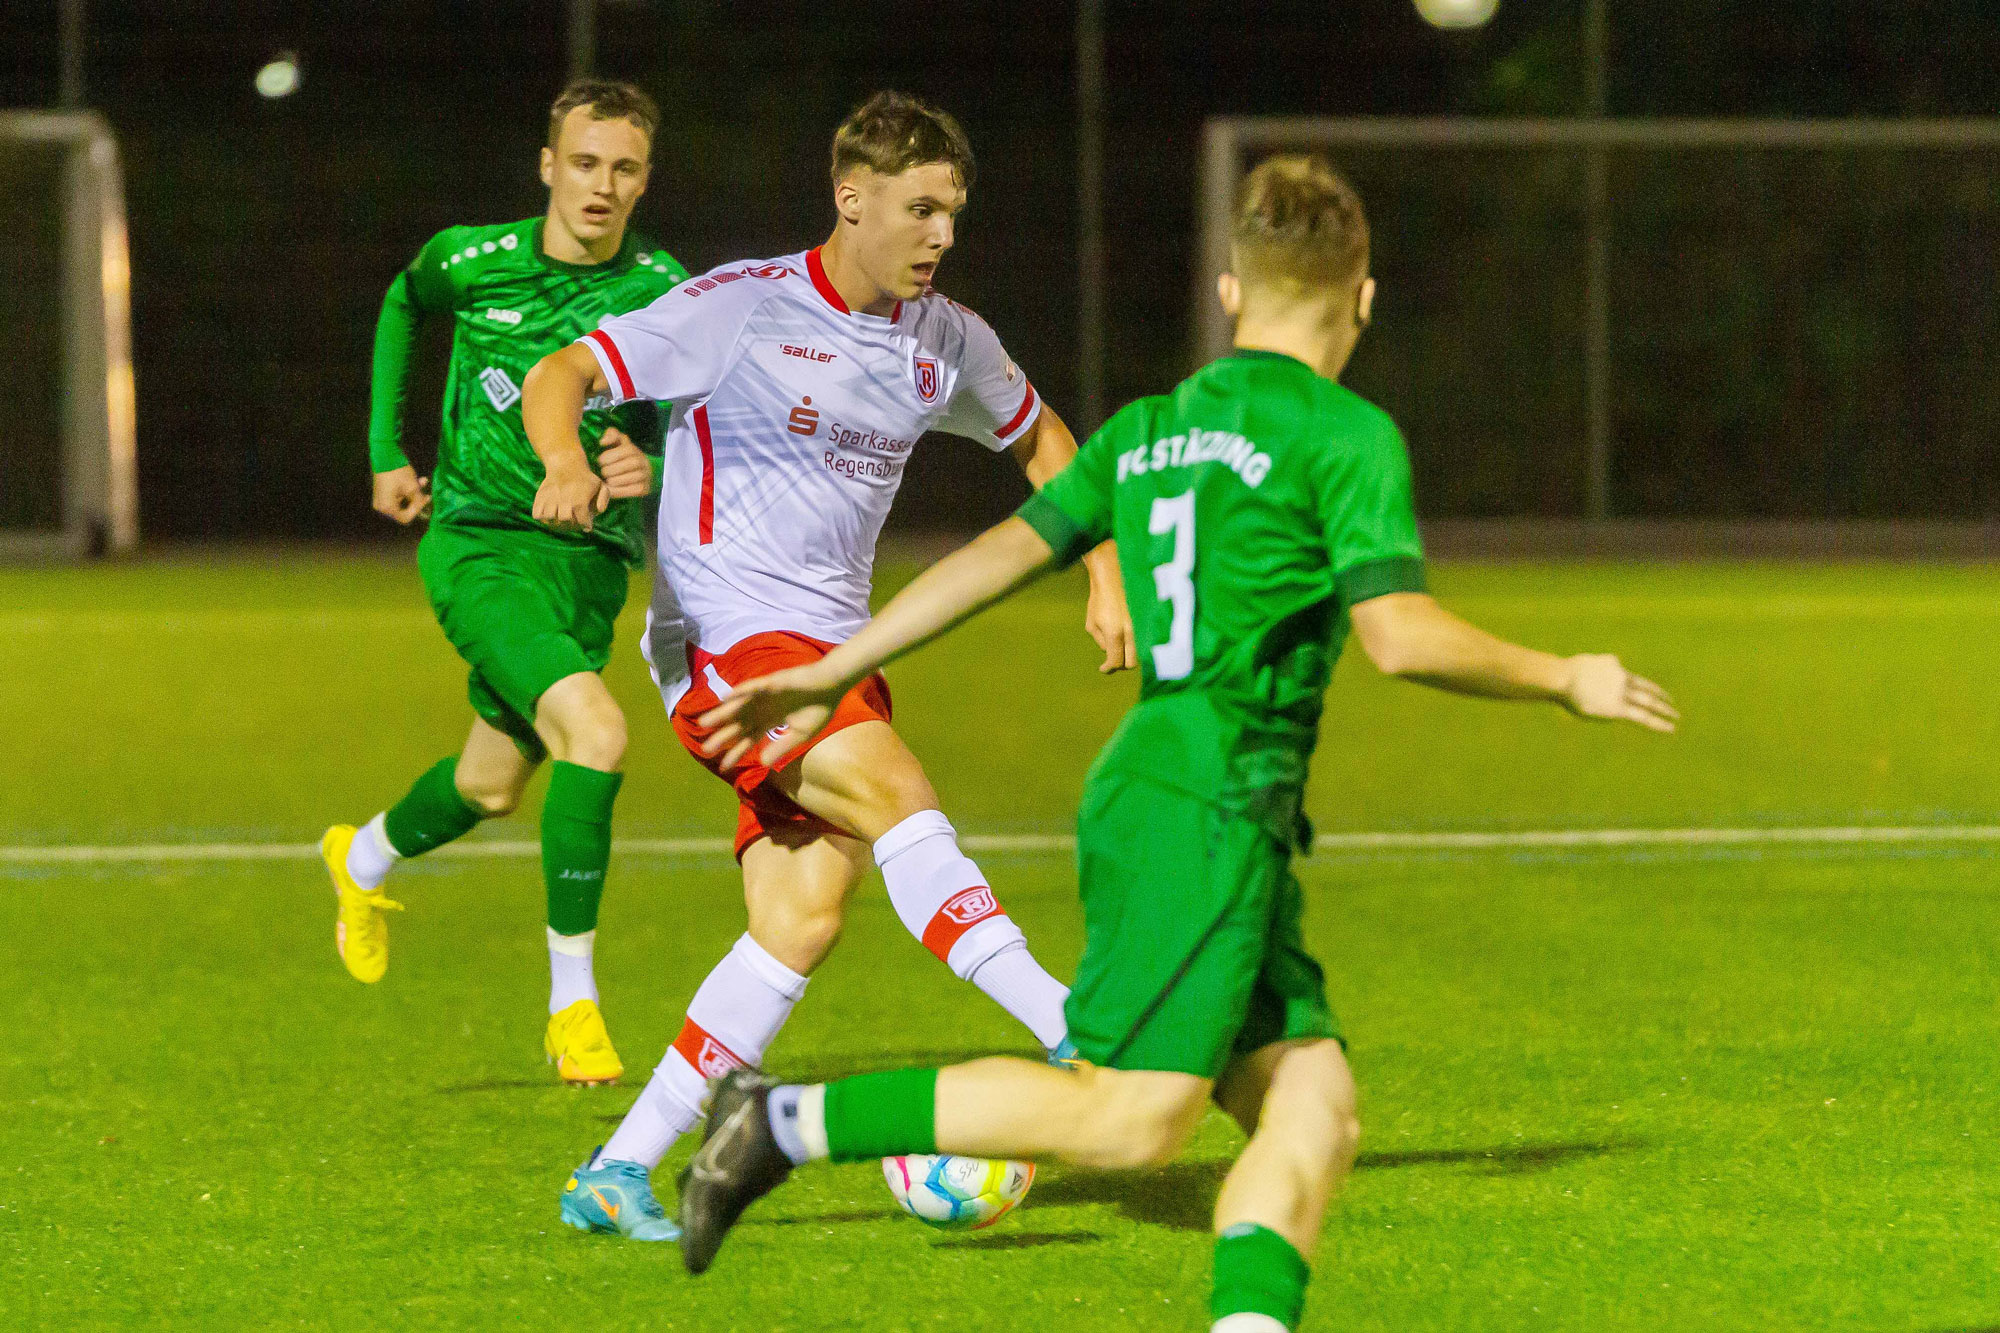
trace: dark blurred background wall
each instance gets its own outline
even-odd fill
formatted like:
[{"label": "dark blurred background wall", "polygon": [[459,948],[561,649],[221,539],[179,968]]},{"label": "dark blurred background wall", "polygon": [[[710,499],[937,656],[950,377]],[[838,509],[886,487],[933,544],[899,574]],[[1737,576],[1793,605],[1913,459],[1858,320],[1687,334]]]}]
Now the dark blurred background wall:
[{"label": "dark blurred background wall", "polygon": [[[370,536],[385,526],[368,512],[364,441],[369,349],[382,288],[437,228],[540,213],[535,153],[568,57],[563,0],[333,4],[92,1],[87,96],[116,126],[128,169],[144,525],[151,536]],[[1641,159],[1618,167],[1618,512],[1632,514],[2000,517],[1995,171],[1954,163],[1713,161],[1690,170]],[[829,230],[824,146],[835,122],[870,90],[889,85],[929,95],[963,118],[980,156],[980,182],[940,286],[988,316],[1057,408],[1075,416],[1073,6],[1017,0],[1008,3],[777,5],[696,0],[601,0],[598,69],[647,86],[666,112],[639,224],[692,267],[804,248]],[[1210,114],[1576,114],[1582,103],[1580,3],[1504,0],[1493,24],[1468,35],[1430,30],[1406,0],[1282,0],[1108,6],[1108,397],[1113,404],[1167,386],[1190,368],[1196,143]],[[1450,163],[1449,181],[1406,161],[1351,163],[1373,203],[1384,305],[1350,381],[1406,422],[1426,515],[1574,514],[1579,504],[1575,305],[1574,164]],[[2000,3],[1789,0],[1752,5],[1612,0],[1611,112],[1620,116],[1991,115],[2000,109]],[[942,439],[914,462],[896,522],[903,529],[965,528],[1004,512],[1022,492],[1003,462]],[[8,0],[0,9],[0,106],[52,105],[57,81],[55,0]],[[1506,251],[1444,267],[1433,256],[1478,211],[1507,215]],[[281,49],[300,53],[303,89],[281,102],[258,98],[251,76]],[[439,342],[410,432],[419,450],[434,438]],[[1701,288],[1700,319],[1661,293]],[[1852,207],[1825,227],[1829,199]]]}]

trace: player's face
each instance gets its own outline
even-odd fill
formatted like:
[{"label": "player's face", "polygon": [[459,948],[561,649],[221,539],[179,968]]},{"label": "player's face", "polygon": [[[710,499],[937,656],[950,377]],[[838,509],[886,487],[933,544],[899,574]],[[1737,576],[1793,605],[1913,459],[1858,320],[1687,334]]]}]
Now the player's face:
[{"label": "player's face", "polygon": [[541,175],[550,190],[552,208],[557,217],[577,240],[588,244],[623,232],[632,210],[645,189],[649,171],[650,138],[639,126],[627,119],[596,119],[588,107],[577,107],[567,114],[555,149],[543,149]]},{"label": "player's face", "polygon": [[900,300],[914,299],[929,289],[941,260],[954,243],[955,216],[966,203],[966,194],[951,165],[929,162],[888,177],[864,170],[848,179],[855,189],[855,253],[866,273],[880,290]]}]

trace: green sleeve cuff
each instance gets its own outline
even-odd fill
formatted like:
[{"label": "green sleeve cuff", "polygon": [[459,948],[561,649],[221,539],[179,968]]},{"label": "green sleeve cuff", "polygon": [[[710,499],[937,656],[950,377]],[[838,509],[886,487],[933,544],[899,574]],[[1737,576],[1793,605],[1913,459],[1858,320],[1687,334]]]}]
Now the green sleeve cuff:
[{"label": "green sleeve cuff", "polygon": [[1354,565],[1336,575],[1335,586],[1342,605],[1349,607],[1377,597],[1398,593],[1421,593],[1427,590],[1424,561],[1419,557],[1393,557]]},{"label": "green sleeve cuff", "polygon": [[660,454],[646,453],[645,455],[651,475],[651,484],[648,494],[658,494],[661,490],[664,460]]},{"label": "green sleeve cuff", "polygon": [[1056,568],[1066,568],[1099,543],[1080,524],[1044,493],[1038,492],[1030,497],[1016,512],[1049,546],[1054,553]]},{"label": "green sleeve cuff", "polygon": [[375,473],[391,471],[410,465],[407,455],[402,451],[398,442],[393,440],[370,439],[369,447],[370,469]]}]

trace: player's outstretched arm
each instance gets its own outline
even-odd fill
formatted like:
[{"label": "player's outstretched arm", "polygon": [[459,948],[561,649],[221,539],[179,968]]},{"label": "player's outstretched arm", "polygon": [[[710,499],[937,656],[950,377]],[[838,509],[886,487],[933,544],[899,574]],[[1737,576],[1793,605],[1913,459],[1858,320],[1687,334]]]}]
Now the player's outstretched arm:
[{"label": "player's outstretched arm", "polygon": [[1667,693],[1656,684],[1627,670],[1615,656],[1592,654],[1560,657],[1504,641],[1451,614],[1425,593],[1395,593],[1360,602],[1350,610],[1354,630],[1370,660],[1384,673],[1449,691],[1487,698],[1559,702],[1581,717],[1632,722],[1660,732],[1673,732],[1680,717]]},{"label": "player's outstretched arm", "polygon": [[372,478],[372,508],[403,526],[430,515],[429,479],[418,474],[400,446],[402,421],[416,339],[424,311],[411,294],[409,276],[400,273],[387,291],[378,319],[372,358],[369,449]]},{"label": "player's outstretched arm", "polygon": [[525,431],[545,470],[545,478],[538,491],[531,511],[538,522],[590,532],[596,515],[603,513],[612,498],[608,485],[590,466],[578,433],[586,400],[593,394],[609,390],[594,356],[581,344],[573,343],[539,360],[524,380],[521,407]]},{"label": "player's outstretched arm", "polygon": [[725,769],[742,763],[759,737],[783,725],[787,730],[764,744],[761,759],[771,764],[818,734],[842,695],[883,665],[911,651],[1012,593],[1052,565],[1054,552],[1026,521],[1012,516],[930,568],[899,593],[861,631],[816,662],[735,685],[727,698],[700,719],[702,726],[715,729],[702,748],[710,755],[723,754]]},{"label": "player's outstretched arm", "polygon": [[[1098,670],[1106,674],[1137,668],[1137,646],[1114,543],[1107,541],[1083,556],[1082,561],[1090,578],[1086,609],[1086,630],[1106,655]],[[1030,482],[1038,490],[1067,466],[1079,451],[1073,435],[1051,407],[1044,403],[1031,430],[1009,448]]]}]

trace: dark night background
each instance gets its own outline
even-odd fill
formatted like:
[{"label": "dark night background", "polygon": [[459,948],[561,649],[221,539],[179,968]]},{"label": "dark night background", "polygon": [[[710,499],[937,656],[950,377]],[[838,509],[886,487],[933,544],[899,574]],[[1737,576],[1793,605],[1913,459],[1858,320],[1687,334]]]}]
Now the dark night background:
[{"label": "dark night background", "polygon": [[[87,99],[115,125],[125,158],[133,260],[143,523],[150,537],[379,535],[387,525],[368,512],[364,433],[369,349],[382,288],[439,227],[541,213],[535,154],[568,57],[562,0],[323,5],[181,1],[91,5]],[[1624,515],[2000,518],[2000,165],[1985,156],[1631,154],[1614,158],[1615,510]],[[1037,3],[771,5],[700,0],[602,0],[598,69],[645,85],[666,114],[639,225],[697,271],[726,259],[799,250],[830,229],[824,145],[848,107],[883,85],[927,94],[964,120],[980,158],[980,185],[939,285],[987,316],[1056,407],[1076,422],[1072,6]],[[1110,5],[1107,70],[1108,400],[1164,389],[1190,368],[1196,150],[1203,118],[1217,113],[1573,115],[1582,105],[1580,2],[1504,0],[1493,24],[1472,35],[1432,31],[1405,0]],[[1571,155],[1397,157],[1344,158],[1371,205],[1384,299],[1348,381],[1404,422],[1426,515],[1575,515],[1581,507],[1580,165]],[[1986,116],[2000,110],[2000,3],[1791,0],[1755,5],[1612,2],[1611,114],[1623,116]],[[1008,509],[1023,488],[1000,461],[943,441],[913,464],[896,524],[906,530],[972,526]],[[56,101],[55,2],[9,0],[0,10],[0,107]],[[254,95],[253,72],[285,47],[302,55],[303,91],[278,103]],[[435,389],[419,388],[412,443],[434,437]]]}]

